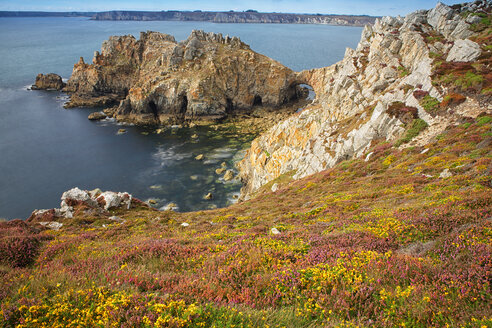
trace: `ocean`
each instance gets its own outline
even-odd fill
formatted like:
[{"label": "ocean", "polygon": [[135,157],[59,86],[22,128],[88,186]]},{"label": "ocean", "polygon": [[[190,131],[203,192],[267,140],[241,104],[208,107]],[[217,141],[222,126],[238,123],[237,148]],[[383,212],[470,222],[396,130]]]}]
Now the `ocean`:
[{"label": "ocean", "polygon": [[[360,38],[362,28],[323,25],[271,24],[217,24],[205,22],[127,21],[92,21],[86,18],[0,18],[0,219],[27,218],[34,209],[59,207],[61,193],[71,188],[125,191],[142,200],[154,199],[156,208],[161,208],[172,202],[178,205],[180,211],[199,210],[226,206],[234,202],[241,186],[239,181],[224,181],[214,171],[224,162],[233,170],[233,163],[243,156],[240,143],[230,134],[220,134],[208,128],[200,128],[196,131],[188,129],[168,129],[165,133],[157,134],[147,128],[132,126],[122,126],[112,121],[93,122],[86,119],[94,109],[81,108],[63,109],[66,96],[62,92],[28,91],[38,73],[56,73],[68,80],[73,66],[82,55],[87,62],[91,62],[93,54],[109,36],[131,34],[138,38],[140,32],[149,30],[172,34],[178,41],[186,39],[192,30],[197,29],[239,37],[256,51],[268,56],[297,71],[330,65],[342,59],[347,47],[355,48]],[[206,162],[196,161],[194,156],[206,153]],[[215,196],[212,200],[202,199],[209,191]],[[118,135],[117,131],[123,127],[126,134]],[[190,138],[193,133],[200,135],[198,139]]]}]

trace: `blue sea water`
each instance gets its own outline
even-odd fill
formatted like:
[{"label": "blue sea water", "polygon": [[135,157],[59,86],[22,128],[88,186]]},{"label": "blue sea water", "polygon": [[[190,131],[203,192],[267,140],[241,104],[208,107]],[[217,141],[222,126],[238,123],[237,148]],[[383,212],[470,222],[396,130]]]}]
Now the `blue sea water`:
[{"label": "blue sea water", "polygon": [[[126,191],[143,200],[156,199],[158,208],[174,201],[184,211],[226,206],[231,203],[241,187],[240,183],[224,183],[214,171],[224,160],[231,169],[234,161],[240,158],[239,146],[231,135],[220,135],[204,128],[198,130],[199,140],[191,139],[194,132],[187,129],[169,130],[162,134],[142,134],[150,131],[140,127],[126,126],[127,134],[116,135],[121,126],[113,122],[93,122],[86,120],[91,109],[63,109],[66,97],[63,93],[26,90],[37,74],[54,72],[69,79],[74,64],[82,55],[89,63],[94,53],[109,36],[131,34],[138,38],[140,31],[152,30],[174,35],[177,40],[185,40],[193,29],[238,36],[254,50],[273,58],[296,71],[331,65],[342,58],[346,47],[356,47],[362,28],[318,25],[232,24],[217,24],[205,22],[180,22],[92,21],[85,18],[0,18],[0,218],[27,218],[34,209],[58,207],[62,192],[75,186],[85,189],[100,188],[104,190]],[[206,154],[207,162],[194,161],[195,155]],[[207,192],[215,194],[212,201],[202,199]]]}]

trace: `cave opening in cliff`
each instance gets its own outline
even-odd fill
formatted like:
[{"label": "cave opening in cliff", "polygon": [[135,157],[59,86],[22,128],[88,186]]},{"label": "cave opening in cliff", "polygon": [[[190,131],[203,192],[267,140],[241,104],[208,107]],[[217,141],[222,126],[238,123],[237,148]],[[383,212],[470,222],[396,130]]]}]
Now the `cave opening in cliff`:
[{"label": "cave opening in cliff", "polygon": [[186,95],[182,96],[181,98],[180,113],[183,114],[186,112],[188,105],[188,100]]},{"label": "cave opening in cliff", "polygon": [[153,115],[155,119],[158,119],[158,110],[156,105],[154,101],[151,100],[148,105],[149,105],[149,108]]},{"label": "cave opening in cliff", "polygon": [[228,98],[226,100],[226,112],[227,114],[231,114],[234,110],[233,102],[232,99]]},{"label": "cave opening in cliff", "polygon": [[262,106],[262,100],[261,96],[257,95],[255,95],[253,102],[253,106]]},{"label": "cave opening in cliff", "polygon": [[289,101],[292,102],[303,100],[304,101],[312,101],[314,100],[316,96],[314,90],[310,85],[302,83],[299,83],[291,85],[290,90],[290,97]]}]

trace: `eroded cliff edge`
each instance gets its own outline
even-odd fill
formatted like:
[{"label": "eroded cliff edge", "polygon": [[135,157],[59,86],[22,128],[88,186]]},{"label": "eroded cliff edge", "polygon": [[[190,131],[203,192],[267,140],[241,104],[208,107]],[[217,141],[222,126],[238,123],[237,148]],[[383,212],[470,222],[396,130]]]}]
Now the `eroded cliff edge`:
[{"label": "eroded cliff edge", "polygon": [[[242,198],[246,199],[264,185],[288,173],[296,179],[327,169],[342,161],[356,157],[369,156],[366,152],[373,143],[385,140],[401,147],[418,144],[422,145],[434,138],[448,126],[464,116],[476,116],[491,109],[492,77],[491,70],[490,1],[478,1],[471,3],[449,7],[441,3],[431,10],[421,10],[403,17],[385,17],[364,28],[357,50],[348,49],[342,61],[329,67],[301,72],[296,79],[312,86],[317,94],[316,101],[298,114],[274,126],[266,133],[254,140],[243,161],[239,163],[240,173],[245,185],[242,191]],[[427,126],[423,133],[408,144],[406,136],[412,128],[421,130]]]},{"label": "eroded cliff edge", "polygon": [[172,36],[156,32],[142,32],[139,41],[132,36],[114,36],[103,43],[101,52],[95,52],[92,64],[86,64],[82,58],[74,67],[73,73],[64,90],[72,95],[67,107],[88,106],[105,106],[118,105],[112,113],[118,120],[142,124],[169,124],[191,120],[213,120],[222,118],[233,112],[246,112],[258,105],[275,108],[294,100],[299,96],[299,90],[296,73],[274,60],[253,51],[236,37],[224,37],[220,34],[206,33],[194,30],[187,40],[178,43]]}]

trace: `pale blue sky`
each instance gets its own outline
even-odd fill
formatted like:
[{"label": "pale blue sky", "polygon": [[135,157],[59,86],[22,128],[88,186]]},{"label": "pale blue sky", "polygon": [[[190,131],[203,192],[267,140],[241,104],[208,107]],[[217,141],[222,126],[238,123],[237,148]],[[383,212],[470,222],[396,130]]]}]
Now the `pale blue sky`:
[{"label": "pale blue sky", "polygon": [[[95,11],[118,10],[193,10],[216,11],[226,11],[230,10],[241,11],[252,9],[264,12],[284,12],[338,14],[364,14],[381,16],[388,15],[404,15],[418,9],[428,9],[436,6],[437,0],[247,0],[207,0],[129,0],[0,0],[0,10],[24,10],[47,11]],[[464,1],[450,0],[442,0],[447,4],[456,4]]]}]

